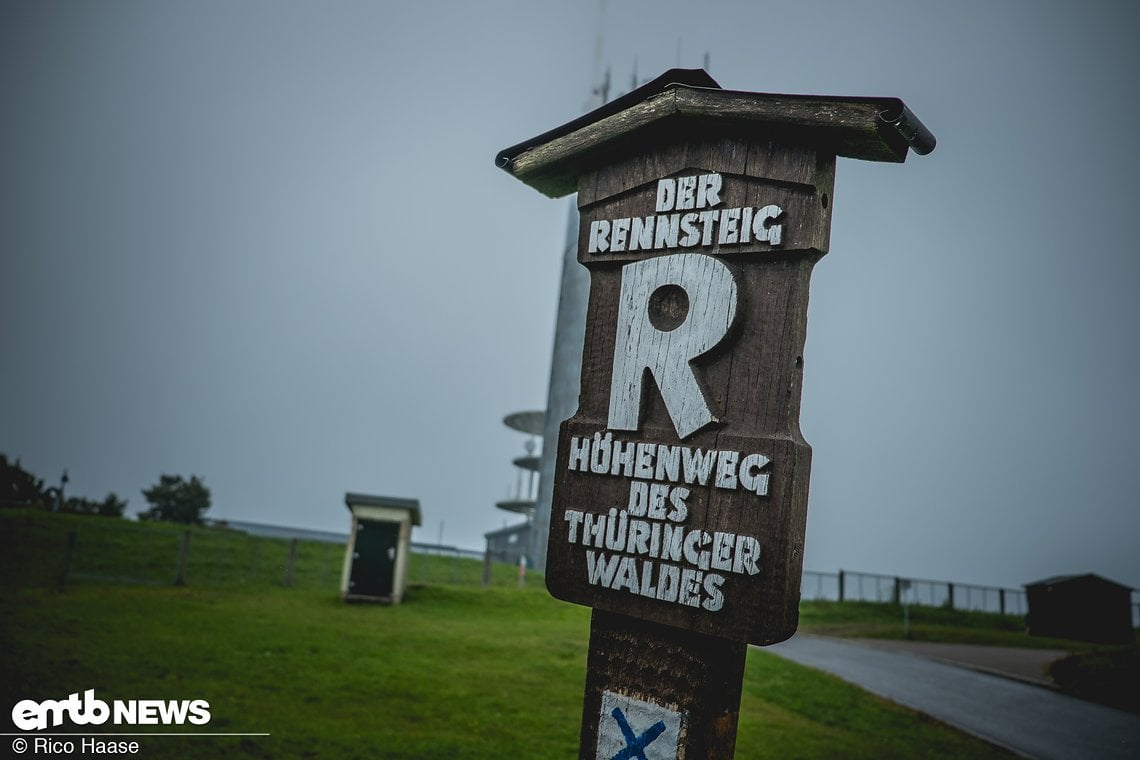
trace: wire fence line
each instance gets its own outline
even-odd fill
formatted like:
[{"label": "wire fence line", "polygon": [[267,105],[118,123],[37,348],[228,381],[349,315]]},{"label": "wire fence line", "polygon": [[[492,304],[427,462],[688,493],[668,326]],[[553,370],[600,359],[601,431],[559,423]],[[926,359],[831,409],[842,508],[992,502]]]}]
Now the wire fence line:
[{"label": "wire fence line", "polygon": [[[119,523],[93,520],[73,527],[61,544],[57,539],[58,561],[48,563],[49,577],[51,566],[58,567],[58,583],[62,586],[78,582],[157,585],[186,585],[216,587],[249,587],[270,585],[335,590],[340,588],[346,553],[346,539],[272,537],[219,528],[189,528],[156,524]],[[410,585],[438,583],[462,584],[483,582],[482,553],[449,546],[412,543],[407,580]],[[510,567],[491,574],[489,585],[510,585],[518,582]]]},{"label": "wire fence line", "polygon": [[805,571],[801,591],[802,598],[837,601],[866,601],[883,603],[908,604],[1017,615],[1024,615],[1028,611],[1025,590],[941,581],[908,578],[860,572],[843,571],[832,573]]},{"label": "wire fence line", "polygon": [[[841,570],[835,573],[804,571],[800,597],[805,600],[860,601],[951,608],[961,610],[1023,616],[1028,613],[1026,590],[942,581],[910,578]],[[1140,590],[1131,593],[1132,626],[1140,629]]]},{"label": "wire fence line", "polygon": [[[245,531],[218,527],[192,528],[163,524],[85,518],[77,520],[61,539],[58,528],[46,536],[46,525],[28,521],[8,521],[7,531],[36,530],[41,534],[34,544],[56,548],[57,556],[44,558],[41,581],[57,580],[61,584],[90,581],[108,583],[229,587],[276,585],[329,590],[339,589],[345,560],[346,536],[297,531],[306,538],[286,538],[278,527],[273,534],[255,535]],[[1022,616],[1028,612],[1025,590],[841,570],[834,573],[807,570],[803,574],[800,597],[805,600],[852,601],[930,606]],[[446,545],[412,542],[408,573],[408,584],[519,585],[517,567],[500,562],[487,563],[485,553]],[[1140,628],[1140,593],[1132,592],[1133,625]],[[9,535],[6,542],[14,549],[21,545],[20,535]]]}]

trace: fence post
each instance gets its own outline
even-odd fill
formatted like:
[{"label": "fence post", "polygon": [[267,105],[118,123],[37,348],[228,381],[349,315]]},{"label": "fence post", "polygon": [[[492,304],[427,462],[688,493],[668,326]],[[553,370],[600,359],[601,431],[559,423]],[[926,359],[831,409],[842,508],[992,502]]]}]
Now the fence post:
[{"label": "fence post", "polygon": [[490,549],[486,549],[484,555],[483,563],[482,584],[483,588],[488,588],[491,582],[492,566],[492,557]]},{"label": "fence post", "polygon": [[287,587],[292,587],[294,580],[294,569],[297,555],[298,543],[298,538],[293,538],[290,543],[289,552],[285,570],[284,585]]},{"label": "fence post", "polygon": [[67,534],[67,542],[64,554],[64,559],[61,574],[59,580],[59,591],[61,592],[65,590],[68,579],[72,569],[77,539],[77,530],[73,529]]},{"label": "fence post", "polygon": [[999,608],[1000,614],[1005,615],[1006,613],[1006,604],[1005,589],[1000,587],[999,592]]},{"label": "fence post", "polygon": [[838,600],[840,603],[844,602],[845,596],[845,574],[843,570],[838,570]]},{"label": "fence post", "polygon": [[250,553],[250,567],[248,575],[248,580],[252,582],[256,581],[257,565],[262,540],[251,537],[247,543],[252,542],[252,549]]},{"label": "fence post", "polygon": [[324,562],[322,567],[321,580],[320,584],[322,589],[328,585],[330,568],[333,554],[336,545],[329,543],[326,547]]},{"label": "fence post", "polygon": [[[328,555],[327,550],[323,555],[321,563],[321,568],[319,584],[318,584],[320,588],[324,588],[328,573]],[[317,548],[315,545],[314,550]]]},{"label": "fence post", "polygon": [[892,603],[897,606],[901,601],[901,582],[900,578],[896,576],[894,579],[894,583],[892,593]]},{"label": "fence post", "polygon": [[191,540],[191,530],[185,530],[182,535],[177,560],[176,572],[174,581],[174,585],[178,586],[185,585],[186,579],[186,570],[188,562],[189,549]]},{"label": "fence post", "polygon": [[955,608],[954,595],[954,584],[951,582],[947,584],[948,586],[948,606],[951,610]]}]

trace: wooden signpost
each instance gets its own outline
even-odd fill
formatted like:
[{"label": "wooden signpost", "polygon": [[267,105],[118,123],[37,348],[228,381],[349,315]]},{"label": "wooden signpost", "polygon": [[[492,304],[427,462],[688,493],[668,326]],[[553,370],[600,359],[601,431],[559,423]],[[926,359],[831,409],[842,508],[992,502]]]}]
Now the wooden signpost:
[{"label": "wooden signpost", "polygon": [[578,412],[560,426],[546,570],[547,587],[556,598],[593,607],[580,756],[584,758],[730,758],[734,749],[746,647],[790,638],[797,626],[811,450],[798,429],[809,282],[812,267],[828,250],[836,156],[902,162],[909,149],[929,153],[935,140],[897,99],[773,95],[724,91],[703,71],[674,70],[589,115],[499,153],[499,166],[553,198],[577,191],[581,221],[578,258],[591,274]]}]

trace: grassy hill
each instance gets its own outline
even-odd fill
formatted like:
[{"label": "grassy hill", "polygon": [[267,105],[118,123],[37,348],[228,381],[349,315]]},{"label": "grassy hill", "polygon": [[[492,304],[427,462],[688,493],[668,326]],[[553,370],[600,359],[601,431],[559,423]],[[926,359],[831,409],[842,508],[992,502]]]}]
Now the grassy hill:
[{"label": "grassy hill", "polygon": [[855,602],[803,601],[800,607],[800,631],[818,635],[855,638],[897,639],[996,646],[1072,650],[1092,649],[1094,645],[1028,635],[1023,616],[937,607],[911,605],[908,611],[909,625],[904,629],[903,609],[900,605],[869,602]]},{"label": "grassy hill", "polygon": [[[417,556],[406,603],[395,607],[342,604],[329,581],[318,546],[291,588],[282,586],[277,566],[261,580],[248,577],[249,555],[229,551],[230,573],[189,573],[186,586],[75,581],[62,593],[55,586],[73,519],[13,513],[0,515],[0,706],[6,723],[12,706],[20,699],[57,699],[92,688],[102,699],[205,699],[210,703],[211,722],[195,731],[271,734],[245,737],[167,736],[140,739],[148,757],[566,758],[576,756],[590,611],[552,600],[537,581],[519,590],[511,568],[501,568],[491,589],[478,585],[479,562]],[[823,675],[754,649],[748,656],[738,742],[738,758],[980,758],[1002,756],[996,749]],[[118,551],[143,555],[156,538],[152,527],[119,523]],[[212,542],[234,540],[202,529],[192,536],[202,562]],[[102,558],[74,556],[89,568],[138,560],[109,553]],[[280,557],[280,544],[257,538],[261,557]],[[82,522],[81,532],[107,529]]]}]

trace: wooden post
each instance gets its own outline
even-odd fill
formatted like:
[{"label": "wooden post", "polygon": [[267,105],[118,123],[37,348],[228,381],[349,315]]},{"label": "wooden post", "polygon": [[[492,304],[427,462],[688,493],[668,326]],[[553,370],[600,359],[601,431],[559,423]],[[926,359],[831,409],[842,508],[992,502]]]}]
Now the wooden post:
[{"label": "wooden post", "polygon": [[838,600],[841,604],[844,600],[844,589],[845,575],[843,570],[839,570],[838,575]]},{"label": "wooden post", "polygon": [[176,571],[174,581],[174,585],[178,586],[185,585],[191,537],[191,530],[185,530],[181,536],[176,564]]},{"label": "wooden post", "polygon": [[252,582],[257,581],[257,569],[261,543],[258,539],[257,540],[252,541],[252,549],[250,553],[250,566],[248,574],[248,580]]},{"label": "wooden post", "polygon": [[295,567],[298,549],[298,538],[292,538],[290,544],[286,565],[284,579],[284,586],[289,587],[293,587]]},{"label": "wooden post", "polygon": [[999,611],[1001,615],[1005,615],[1006,611],[1006,602],[1005,589],[1000,587],[999,592]]},{"label": "wooden post", "polygon": [[[668,743],[670,757],[703,758],[733,758],[747,645],[595,609],[592,616],[588,672],[583,711],[580,758],[611,758],[629,746],[622,722],[636,737],[646,737],[660,721],[669,725],[656,742]],[[621,720],[614,715],[615,708],[621,711]]]},{"label": "wooden post", "polygon": [[555,597],[594,608],[579,757],[732,758],[747,643],[769,645],[790,638],[797,626],[811,450],[798,429],[810,274],[828,248],[836,156],[902,162],[910,147],[932,149],[933,137],[896,99],[818,98],[723,91],[705,72],[674,70],[584,117],[501,152],[496,162],[514,176],[552,197],[577,191],[580,220],[578,258],[591,277],[578,411],[560,425],[546,567],[546,586]]},{"label": "wooden post", "polygon": [[77,540],[77,531],[73,529],[68,533],[67,538],[61,572],[59,580],[59,591],[61,592],[65,590],[70,575],[72,570]]}]

